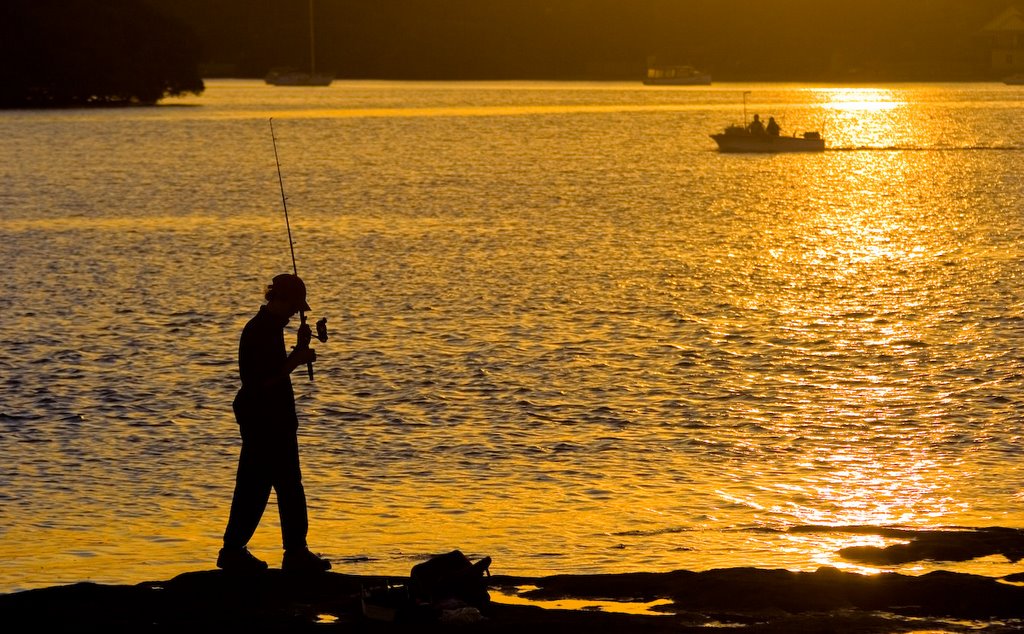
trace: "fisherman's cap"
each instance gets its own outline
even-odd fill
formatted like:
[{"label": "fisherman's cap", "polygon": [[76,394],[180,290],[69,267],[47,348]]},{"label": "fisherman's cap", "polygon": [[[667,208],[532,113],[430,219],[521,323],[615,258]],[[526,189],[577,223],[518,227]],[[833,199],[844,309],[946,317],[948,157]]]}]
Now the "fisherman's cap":
[{"label": "fisherman's cap", "polygon": [[278,275],[273,278],[271,288],[276,294],[279,293],[282,298],[292,299],[301,304],[301,311],[309,311],[311,310],[306,300],[306,288],[304,283],[298,276],[286,273]]}]

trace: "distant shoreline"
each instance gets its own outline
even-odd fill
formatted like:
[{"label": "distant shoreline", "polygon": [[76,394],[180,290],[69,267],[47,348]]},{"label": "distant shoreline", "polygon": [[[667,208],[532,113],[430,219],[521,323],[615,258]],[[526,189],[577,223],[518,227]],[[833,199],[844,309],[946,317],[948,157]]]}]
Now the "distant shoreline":
[{"label": "distant shoreline", "polygon": [[[997,77],[912,79],[908,78],[773,78],[741,78],[713,79],[711,84],[701,85],[643,85],[642,78],[636,77],[438,77],[433,78],[411,77],[352,77],[336,76],[333,83],[358,82],[456,83],[494,82],[499,83],[528,82],[559,83],[633,83],[652,89],[676,89],[680,88],[697,89],[713,87],[717,84],[814,84],[839,85],[913,84],[1004,84],[1004,78]],[[264,77],[248,76],[204,75],[202,81],[238,80],[264,83]],[[280,89],[310,88],[312,87],[280,86]]]}]

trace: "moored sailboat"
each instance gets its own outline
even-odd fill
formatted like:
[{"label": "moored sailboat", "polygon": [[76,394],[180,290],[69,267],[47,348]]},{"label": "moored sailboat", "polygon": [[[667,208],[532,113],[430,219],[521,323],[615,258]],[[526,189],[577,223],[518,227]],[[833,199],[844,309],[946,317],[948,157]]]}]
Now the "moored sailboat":
[{"label": "moored sailboat", "polygon": [[329,86],[333,81],[334,75],[330,73],[317,72],[316,63],[314,13],[313,0],[309,0],[308,6],[309,28],[309,49],[310,67],[308,71],[289,69],[272,69],[265,78],[267,84],[279,86]]}]

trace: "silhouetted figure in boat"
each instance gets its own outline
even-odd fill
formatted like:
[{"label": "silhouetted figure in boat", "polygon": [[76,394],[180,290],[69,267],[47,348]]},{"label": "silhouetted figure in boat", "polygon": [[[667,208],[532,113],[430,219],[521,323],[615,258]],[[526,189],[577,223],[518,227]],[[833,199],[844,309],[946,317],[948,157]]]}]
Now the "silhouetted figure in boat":
[{"label": "silhouetted figure in boat", "polygon": [[773,117],[769,117],[768,123],[766,127],[766,133],[770,136],[776,137],[780,135],[780,126]]},{"label": "silhouetted figure in boat", "polygon": [[755,136],[763,136],[765,133],[765,128],[763,123],[762,123],[758,114],[754,114],[753,119],[748,126],[748,132]]},{"label": "silhouetted figure in boat", "polygon": [[330,569],[330,562],[309,551],[306,542],[308,526],[306,502],[301,476],[297,438],[298,423],[290,374],[294,369],[316,361],[315,351],[309,347],[311,332],[308,325],[302,324],[298,330],[297,344],[290,354],[286,352],[283,331],[290,318],[300,311],[308,311],[305,284],[295,275],[283,274],[275,277],[265,294],[267,302],[242,330],[239,347],[239,369],[242,386],[232,404],[242,439],[234,493],[223,545],[217,560],[217,566],[228,571],[248,572],[266,570],[267,564],[249,553],[246,546],[253,535],[265,510],[272,487],[276,491],[284,551],[282,569],[296,572],[319,572]]}]

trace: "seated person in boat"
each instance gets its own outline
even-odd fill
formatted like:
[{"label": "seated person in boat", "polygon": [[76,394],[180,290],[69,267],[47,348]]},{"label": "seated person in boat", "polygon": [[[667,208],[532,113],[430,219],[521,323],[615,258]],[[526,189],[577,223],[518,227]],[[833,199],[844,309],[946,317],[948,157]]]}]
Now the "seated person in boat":
[{"label": "seated person in boat", "polygon": [[769,136],[779,136],[780,132],[780,127],[774,118],[775,117],[769,117],[769,121],[766,128],[766,131]]},{"label": "seated person in boat", "polygon": [[755,136],[763,136],[765,133],[765,129],[764,125],[761,121],[758,114],[754,114],[753,119],[747,128],[749,133]]}]

